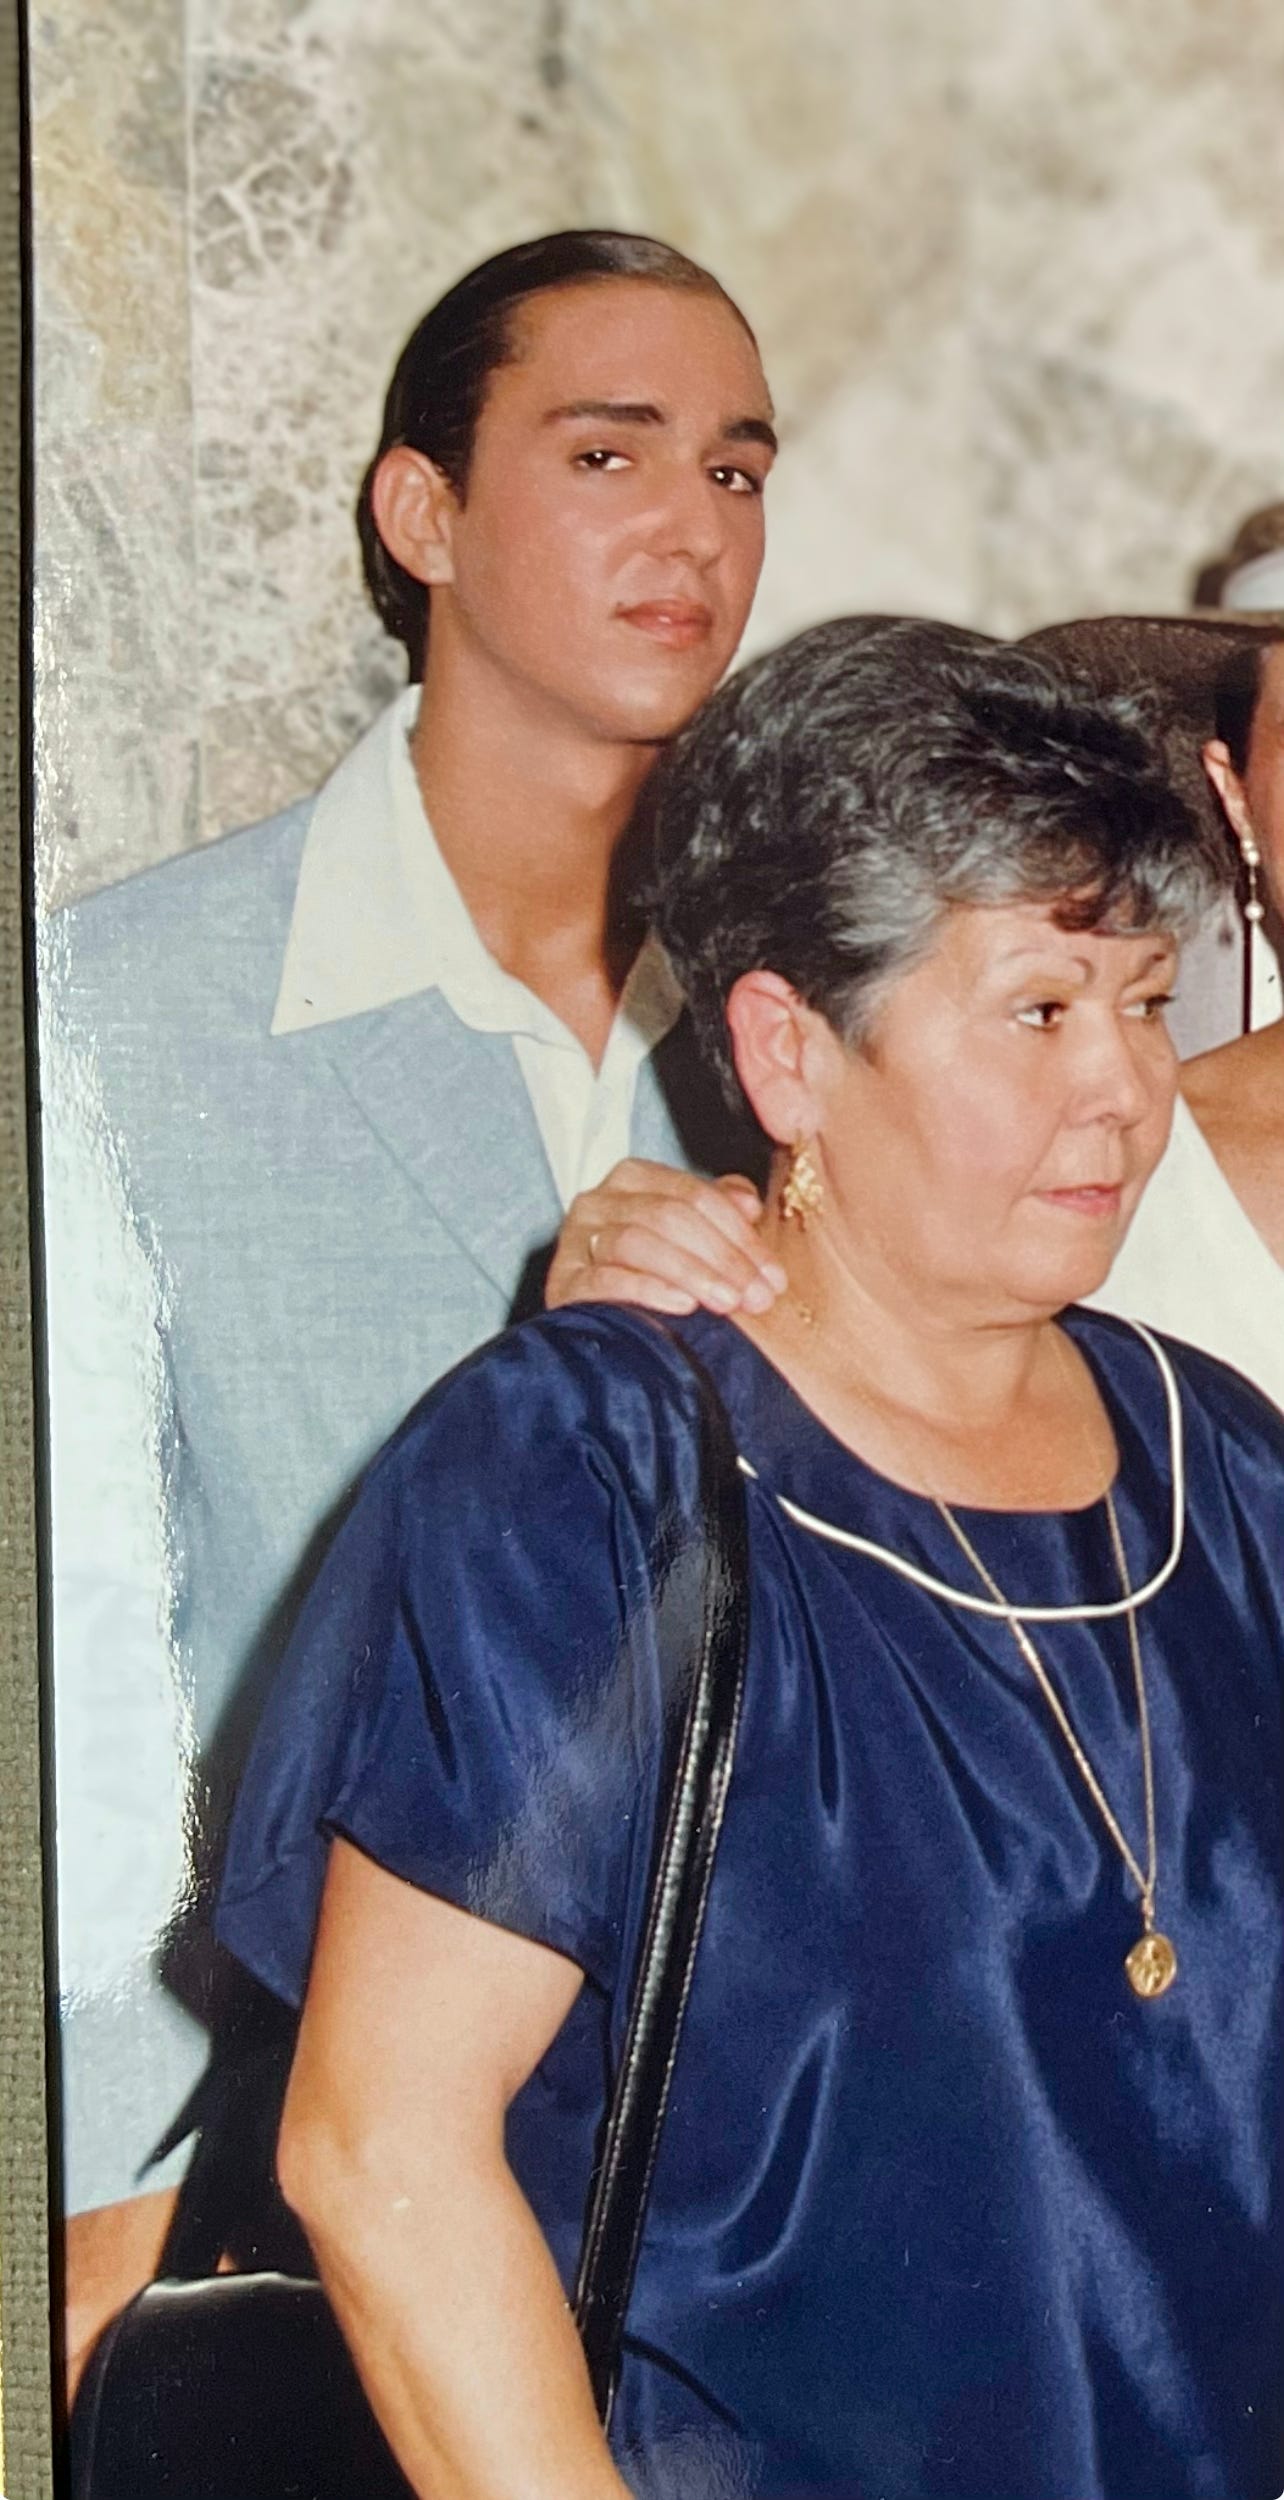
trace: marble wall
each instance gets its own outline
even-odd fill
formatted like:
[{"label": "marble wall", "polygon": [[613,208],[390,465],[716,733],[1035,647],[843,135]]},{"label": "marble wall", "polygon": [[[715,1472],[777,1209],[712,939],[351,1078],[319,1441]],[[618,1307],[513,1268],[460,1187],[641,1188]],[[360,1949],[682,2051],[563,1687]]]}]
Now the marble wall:
[{"label": "marble wall", "polygon": [[489,0],[35,0],[30,33],[34,170],[39,851],[46,900],[84,891],[275,806],[316,782],[400,673],[361,592],[350,512],[396,346],[426,303],[466,265],[519,235],[567,223],[620,222],[664,233],[714,265],[755,319],[782,413],[785,450],[772,490],[772,548],[752,630],[755,645],[836,608],[925,609],[1006,631],[1074,610],[1183,604],[1194,571],[1250,506],[1284,494],[1277,414],[1284,399],[1284,15],[1268,0],[968,0]]}]

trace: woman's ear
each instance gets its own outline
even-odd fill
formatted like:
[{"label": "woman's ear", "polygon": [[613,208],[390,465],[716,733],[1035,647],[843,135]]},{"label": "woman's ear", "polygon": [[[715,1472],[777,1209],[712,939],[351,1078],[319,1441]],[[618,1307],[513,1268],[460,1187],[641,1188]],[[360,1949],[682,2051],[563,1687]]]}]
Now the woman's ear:
[{"label": "woman's ear", "polygon": [[1202,747],[1201,758],[1205,772],[1217,795],[1231,827],[1240,843],[1254,838],[1251,818],[1242,782],[1232,763],[1229,749],[1224,740],[1212,739]]},{"label": "woman's ear", "polygon": [[766,969],[742,975],[730,992],[725,1009],[737,1074],[761,1128],[779,1145],[814,1136],[819,1123],[815,1060],[821,1036],[830,1030],[780,975]]},{"label": "woman's ear", "polygon": [[385,453],[375,472],[371,488],[371,511],[380,538],[391,557],[414,579],[431,588],[453,581],[452,527],[458,499],[443,472],[424,455],[402,444]]}]

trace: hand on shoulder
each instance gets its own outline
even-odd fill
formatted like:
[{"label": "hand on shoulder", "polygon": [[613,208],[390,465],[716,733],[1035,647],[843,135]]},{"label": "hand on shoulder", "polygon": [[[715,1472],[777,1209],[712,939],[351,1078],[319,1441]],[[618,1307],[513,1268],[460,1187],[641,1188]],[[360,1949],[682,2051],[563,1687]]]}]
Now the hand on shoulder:
[{"label": "hand on shoulder", "polygon": [[768,1312],[787,1286],[784,1270],[767,1252],[758,1231],[764,1205],[751,1181],[737,1174],[716,1181],[656,1163],[631,1158],[615,1166],[599,1186],[576,1197],[567,1212],[548,1279],[545,1301],[550,1310],[583,1300],[633,1304],[675,1316],[688,1315],[699,1307],[724,1315],[740,1309],[758,1315]]}]

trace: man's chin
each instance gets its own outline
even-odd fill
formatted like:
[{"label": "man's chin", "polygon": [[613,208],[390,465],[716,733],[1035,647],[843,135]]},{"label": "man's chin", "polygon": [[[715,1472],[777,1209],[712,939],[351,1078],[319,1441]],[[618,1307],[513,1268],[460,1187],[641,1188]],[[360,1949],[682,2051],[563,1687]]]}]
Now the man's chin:
[{"label": "man's chin", "polygon": [[691,722],[714,688],[710,685],[688,703],[671,700],[613,708],[615,716],[604,723],[604,734],[612,741],[637,747],[658,750],[670,745]]},{"label": "man's chin", "polygon": [[620,674],[601,688],[600,726],[603,735],[623,744],[660,748],[672,742],[689,724],[720,683],[730,659],[712,664],[708,654],[702,654],[698,665],[690,653],[663,666],[639,671],[632,681]]}]

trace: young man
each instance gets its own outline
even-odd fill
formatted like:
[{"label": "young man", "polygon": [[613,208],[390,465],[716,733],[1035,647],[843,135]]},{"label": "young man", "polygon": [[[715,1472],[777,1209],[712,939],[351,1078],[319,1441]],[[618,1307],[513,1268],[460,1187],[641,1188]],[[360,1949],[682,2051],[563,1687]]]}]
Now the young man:
[{"label": "young man", "polygon": [[[423,679],[384,713],[313,801],[119,886],[64,916],[53,946],[58,1018],[95,1068],[97,1118],[133,1238],[151,1276],[163,1366],[156,1460],[166,1491],[175,1642],[203,1770],[194,1812],[202,1861],[212,1853],[260,1687],[289,1618],[295,1579],[370,1455],[425,1386],[539,1296],[543,1259],[569,1201],[627,1155],[727,1171],[746,1153],[687,1054],[670,976],[618,902],[621,839],[655,756],[722,676],[743,631],[762,559],[763,486],[775,451],[770,402],[752,334],[714,279],[673,251],[642,238],[584,232],[519,246],[469,275],[427,316],[401,356],[359,514],[375,600]],[[182,2151],[146,2176],[151,2152],[197,2081],[208,2043],[174,1990],[208,2014],[213,1983],[204,1953],[194,1976],[165,1986],[142,1955],[130,1983],[68,2005],[63,2032],[71,2359],[153,2267],[170,2215]],[[112,1779],[114,1653],[94,1659],[106,1787]],[[71,1251],[50,1239],[53,1276]]]}]

